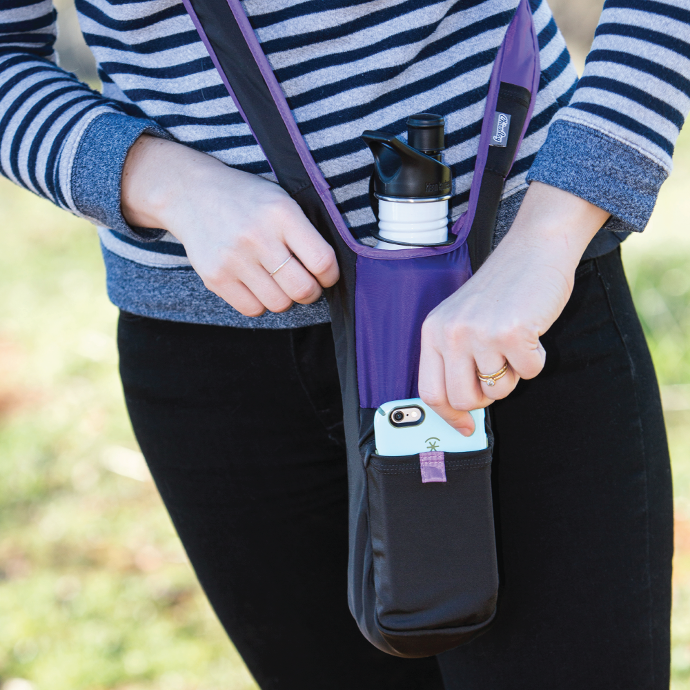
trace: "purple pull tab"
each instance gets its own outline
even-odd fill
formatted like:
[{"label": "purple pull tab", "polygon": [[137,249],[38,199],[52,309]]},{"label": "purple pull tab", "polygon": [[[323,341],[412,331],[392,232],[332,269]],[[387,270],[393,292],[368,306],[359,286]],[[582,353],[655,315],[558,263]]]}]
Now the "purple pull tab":
[{"label": "purple pull tab", "polygon": [[422,483],[437,482],[447,482],[446,476],[444,452],[440,451],[433,451],[420,453],[420,462]]}]

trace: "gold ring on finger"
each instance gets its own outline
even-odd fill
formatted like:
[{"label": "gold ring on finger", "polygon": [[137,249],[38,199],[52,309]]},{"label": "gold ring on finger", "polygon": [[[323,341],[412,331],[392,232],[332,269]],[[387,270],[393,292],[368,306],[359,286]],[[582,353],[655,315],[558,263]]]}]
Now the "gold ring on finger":
[{"label": "gold ring on finger", "polygon": [[486,375],[481,373],[477,368],[476,373],[480,381],[490,387],[495,386],[496,382],[503,377],[506,373],[508,369],[508,364],[507,359],[502,368],[496,372],[491,374]]}]

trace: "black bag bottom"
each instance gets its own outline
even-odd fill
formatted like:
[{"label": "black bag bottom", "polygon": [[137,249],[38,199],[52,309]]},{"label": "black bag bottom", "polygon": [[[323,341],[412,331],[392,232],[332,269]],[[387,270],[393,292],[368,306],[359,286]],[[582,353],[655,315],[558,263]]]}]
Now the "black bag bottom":
[{"label": "black bag bottom", "polygon": [[481,451],[443,454],[445,482],[437,478],[423,482],[419,455],[398,457],[371,455],[367,466],[369,515],[372,542],[377,626],[384,639],[402,656],[417,657],[433,655],[465,643],[485,630],[495,615],[498,583],[491,489],[491,447]]},{"label": "black bag bottom", "polygon": [[431,656],[453,649],[470,641],[488,630],[495,617],[495,604],[494,609],[489,618],[485,621],[472,626],[429,631],[415,631],[408,633],[394,633],[383,628],[377,618],[377,626],[384,640],[401,656],[407,658],[419,658]]}]

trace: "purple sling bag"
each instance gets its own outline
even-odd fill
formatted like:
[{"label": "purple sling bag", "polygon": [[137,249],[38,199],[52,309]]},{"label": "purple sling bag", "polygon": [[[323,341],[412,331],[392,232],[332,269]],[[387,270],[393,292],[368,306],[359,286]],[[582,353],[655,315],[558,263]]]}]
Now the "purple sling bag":
[{"label": "purple sling bag", "polygon": [[[488,449],[463,453],[429,453],[387,458],[374,453],[373,417],[382,402],[417,397],[421,325],[429,312],[466,282],[490,252],[497,209],[506,179],[529,124],[540,79],[539,49],[528,0],[520,0],[493,65],[467,211],[453,225],[454,242],[448,246],[384,251],[357,243],[335,205],[328,186],[306,144],[239,0],[182,0],[238,110],[251,129],[282,186],[300,206],[308,218],[334,248],[342,275],[337,285],[327,291],[342,390],[349,477],[349,542],[348,597],[351,611],[367,640],[389,654],[407,657],[431,656],[465,643],[487,629],[496,614],[498,579],[491,484],[492,435],[487,414]],[[511,125],[506,148],[489,147],[495,111],[511,114]],[[406,285],[404,301],[400,284]]]}]

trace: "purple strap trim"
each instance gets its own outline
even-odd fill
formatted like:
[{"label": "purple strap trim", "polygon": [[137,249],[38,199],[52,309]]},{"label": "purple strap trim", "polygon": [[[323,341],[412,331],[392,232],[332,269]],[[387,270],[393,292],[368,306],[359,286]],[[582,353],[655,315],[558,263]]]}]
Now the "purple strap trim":
[{"label": "purple strap trim", "polygon": [[264,154],[264,156],[275,175],[272,164],[266,155],[253,129],[222,68],[193,7],[190,0],[182,0],[185,8],[191,19],[202,41],[205,46],[220,77],[236,107],[242,118],[249,128],[252,135]]},{"label": "purple strap trim", "polygon": [[539,76],[539,69],[535,69],[535,56],[540,55],[533,25],[531,11],[528,0],[521,0],[503,41],[503,61],[501,65],[500,81],[517,85],[532,91],[534,87],[538,87],[539,81],[534,81],[535,72]]},{"label": "purple strap trim", "polygon": [[[477,205],[480,188],[487,160],[493,125],[493,118],[486,115],[495,111],[500,85],[500,71],[504,53],[505,39],[500,47],[493,66],[486,103],[485,114],[483,119],[477,156],[471,186],[467,211],[456,221],[451,231],[466,240],[472,226]],[[511,23],[508,30],[509,33],[513,24]]]},{"label": "purple strap trim", "polygon": [[501,81],[518,85],[528,89],[532,95],[525,122],[514,156],[513,163],[519,152],[522,141],[529,126],[536,102],[541,75],[540,54],[537,34],[533,22],[531,10],[527,0],[521,0],[505,41],[506,49],[510,56],[502,67]]},{"label": "purple strap trim", "polygon": [[439,482],[445,483],[447,480],[446,476],[444,452],[439,451],[420,453],[420,462],[422,483]]},{"label": "purple strap trim", "polygon": [[525,123],[516,151],[516,156],[530,122],[536,99],[540,77],[539,46],[528,0],[521,0],[500,47],[493,66],[478,150],[467,210],[453,225],[452,232],[466,239],[474,219],[482,179],[488,156],[490,140],[494,119],[486,115],[495,111],[501,81],[515,84],[530,89],[532,96]]}]

